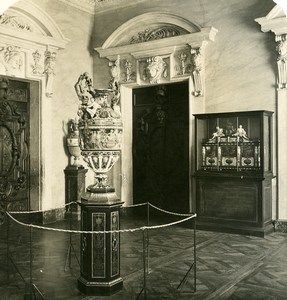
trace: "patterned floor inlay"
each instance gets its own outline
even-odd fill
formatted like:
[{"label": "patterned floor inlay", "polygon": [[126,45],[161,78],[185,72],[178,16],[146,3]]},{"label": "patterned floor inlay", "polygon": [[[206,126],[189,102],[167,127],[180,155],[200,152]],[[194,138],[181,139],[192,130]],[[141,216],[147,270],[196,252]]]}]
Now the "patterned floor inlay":
[{"label": "patterned floor inlay", "polygon": [[[193,230],[185,226],[175,226],[164,229],[150,231],[149,248],[149,267],[150,272],[147,277],[146,299],[181,299],[218,300],[222,299],[241,300],[287,300],[287,234],[281,233],[273,233],[265,238],[205,231],[197,231],[196,239],[197,253],[197,277],[196,292],[194,292],[194,274],[192,269],[189,273],[184,284],[178,289],[177,288],[193,262],[193,253],[194,247]],[[69,265],[68,255],[70,235],[66,233],[52,232],[33,228],[32,235],[32,251],[33,259],[32,266],[33,282],[47,300],[59,299],[80,300],[101,300],[115,299],[131,300],[136,299],[143,286],[143,257],[142,232],[128,233],[121,234],[121,275],[124,281],[123,289],[112,296],[87,296],[79,292],[77,288],[77,280],[79,276],[79,254],[80,238],[79,234],[71,234],[72,241],[75,251],[71,251],[71,261]],[[10,227],[8,249],[7,244],[7,233],[5,224],[1,226],[0,235],[0,300],[23,300],[25,294],[30,293],[23,280],[29,283],[30,277],[30,263],[29,230],[18,225],[12,223]],[[145,225],[145,221],[140,219],[122,218],[121,228],[133,228]],[[48,226],[62,228],[69,228],[69,222],[61,222]],[[7,249],[13,262],[7,263]],[[75,221],[72,229],[79,229],[79,223]],[[143,292],[137,299],[144,299]],[[38,294],[36,299],[41,299]],[[21,274],[17,273],[17,268]]]}]

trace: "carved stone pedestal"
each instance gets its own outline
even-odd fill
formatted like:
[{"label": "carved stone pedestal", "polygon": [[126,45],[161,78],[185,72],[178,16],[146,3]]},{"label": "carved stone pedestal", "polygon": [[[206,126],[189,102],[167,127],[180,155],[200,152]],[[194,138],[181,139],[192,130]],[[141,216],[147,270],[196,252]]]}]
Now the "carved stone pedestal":
[{"label": "carved stone pedestal", "polygon": [[[120,233],[100,233],[96,234],[84,233],[81,236],[80,258],[81,262],[81,275],[78,281],[78,289],[82,292],[89,295],[110,295],[121,289],[123,285],[123,281],[120,275]],[[84,193],[81,199],[78,203],[81,208],[81,231],[108,231],[120,229],[120,208],[123,202],[115,196],[114,188],[106,187],[104,188],[98,188],[97,191]]]},{"label": "carved stone pedestal", "polygon": [[[86,169],[82,166],[77,166],[71,165],[73,166],[69,166],[64,170],[65,176],[65,203],[75,202],[80,201],[81,197],[81,196],[85,190],[85,177],[88,170]],[[79,220],[80,218],[80,213],[78,210],[78,205],[74,204],[66,207],[67,212],[68,211],[77,214],[78,218]],[[71,208],[71,210],[68,209]]]}]

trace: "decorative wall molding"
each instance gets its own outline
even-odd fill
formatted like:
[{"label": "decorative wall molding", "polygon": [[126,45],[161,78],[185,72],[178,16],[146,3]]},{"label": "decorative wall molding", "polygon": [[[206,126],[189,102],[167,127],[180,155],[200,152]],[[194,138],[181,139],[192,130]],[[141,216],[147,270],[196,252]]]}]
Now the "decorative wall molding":
[{"label": "decorative wall molding", "polygon": [[4,75],[35,79],[36,78],[42,80],[46,79],[44,86],[46,96],[52,97],[52,84],[55,73],[54,69],[56,61],[55,59],[57,51],[64,48],[69,40],[65,38],[58,26],[42,9],[29,0],[21,0],[9,8],[0,18],[0,74]]},{"label": "decorative wall molding", "polygon": [[[132,83],[136,82],[139,85],[166,83],[183,76],[187,77],[192,76],[194,85],[193,95],[196,97],[204,95],[204,58],[205,48],[209,41],[214,41],[217,31],[214,27],[201,28],[197,25],[180,17],[169,14],[154,12],[156,13],[147,13],[132,19],[121,26],[106,40],[103,46],[95,49],[103,57],[108,59],[112,62],[118,61],[120,81],[122,83]],[[150,24],[149,30],[142,30],[142,24]]]}]

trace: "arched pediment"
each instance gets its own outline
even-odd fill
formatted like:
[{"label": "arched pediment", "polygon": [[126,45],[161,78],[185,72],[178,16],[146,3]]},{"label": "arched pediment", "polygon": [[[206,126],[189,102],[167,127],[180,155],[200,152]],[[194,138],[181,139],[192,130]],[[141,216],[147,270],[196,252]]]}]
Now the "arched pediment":
[{"label": "arched pediment", "polygon": [[18,38],[22,40],[22,42],[27,41],[36,43],[42,45],[49,45],[56,48],[64,48],[66,44],[69,40],[65,38],[61,31],[57,25],[49,15],[47,14],[39,7],[30,0],[21,0],[17,2],[3,13],[0,18],[0,33],[2,38],[4,36],[14,40]]},{"label": "arched pediment", "polygon": [[143,85],[147,84],[167,83],[173,80],[177,80],[181,77],[187,78],[192,75],[194,79],[194,90],[193,95],[202,97],[204,88],[204,50],[209,41],[213,41],[217,32],[216,28],[210,27],[202,28],[198,25],[183,18],[169,13],[152,12],[143,14],[132,19],[122,25],[112,33],[101,47],[95,49],[101,57],[110,59],[111,74],[114,78],[114,81],[123,83]]},{"label": "arched pediment", "polygon": [[152,12],[150,13],[146,13],[139,16],[133,18],[122,25],[107,39],[102,48],[104,49],[132,44],[135,43],[140,43],[160,39],[172,37],[187,34],[198,32],[201,30],[200,26],[187,20],[183,18],[169,13]]},{"label": "arched pediment", "polygon": [[54,74],[54,69],[56,62],[57,51],[64,48],[69,40],[65,38],[60,29],[50,16],[38,6],[30,0],[20,0],[6,10],[0,17],[0,74],[22,78],[36,78],[42,80],[45,85],[44,92],[48,98],[52,96],[52,85]]},{"label": "arched pediment", "polygon": [[151,12],[133,18],[122,25],[112,33],[104,43],[103,46],[95,49],[100,55],[100,57],[106,57],[110,59],[114,59],[119,55],[131,54],[136,57],[142,56],[157,55],[172,53],[176,47],[178,48],[188,45],[193,48],[199,48],[206,42],[214,40],[217,30],[212,27],[207,27],[203,28],[198,25],[183,18],[169,13]]}]

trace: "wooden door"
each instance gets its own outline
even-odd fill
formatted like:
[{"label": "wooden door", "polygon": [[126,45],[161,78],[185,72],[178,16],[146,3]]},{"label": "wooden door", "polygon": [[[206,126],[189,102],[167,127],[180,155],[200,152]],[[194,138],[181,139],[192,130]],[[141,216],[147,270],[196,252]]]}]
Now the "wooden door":
[{"label": "wooden door", "polygon": [[183,82],[167,85],[163,85],[146,88],[134,89],[133,94],[133,190],[134,203],[150,202],[164,209],[180,212],[189,212],[189,153],[188,149],[189,141],[189,127],[188,86],[187,82]]},{"label": "wooden door", "polygon": [[29,83],[15,80],[8,80],[4,77],[0,77],[0,191],[2,206],[4,201],[8,210],[25,210],[29,209],[29,136]]}]

